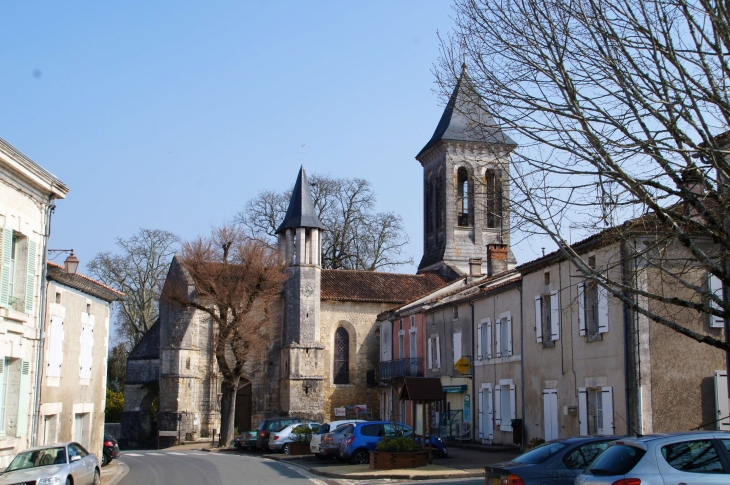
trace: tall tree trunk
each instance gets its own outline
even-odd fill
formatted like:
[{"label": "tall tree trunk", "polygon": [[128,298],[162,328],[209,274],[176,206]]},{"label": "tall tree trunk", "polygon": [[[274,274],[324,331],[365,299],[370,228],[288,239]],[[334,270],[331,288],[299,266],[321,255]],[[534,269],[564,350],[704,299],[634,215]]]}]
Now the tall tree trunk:
[{"label": "tall tree trunk", "polygon": [[237,391],[240,377],[232,377],[230,382],[227,380],[223,382],[222,387],[221,410],[221,425],[219,447],[226,447],[233,441],[235,414]]}]

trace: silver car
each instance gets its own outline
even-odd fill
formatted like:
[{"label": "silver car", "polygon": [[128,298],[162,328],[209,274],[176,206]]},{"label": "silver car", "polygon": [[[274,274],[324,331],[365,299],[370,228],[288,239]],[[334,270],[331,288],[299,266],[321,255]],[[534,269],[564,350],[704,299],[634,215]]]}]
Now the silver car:
[{"label": "silver car", "polygon": [[344,420],[332,421],[332,422],[323,424],[315,433],[310,442],[310,448],[312,453],[319,458],[326,458],[326,455],[320,455],[320,448],[323,435],[331,432],[343,424],[364,422],[364,420],[350,419],[352,420]]},{"label": "silver car", "polygon": [[0,485],[22,485],[26,484],[41,485],[101,485],[99,461],[97,457],[89,452],[78,443],[70,443],[60,443],[38,447],[30,448],[17,454],[10,464],[0,476]]},{"label": "silver car", "polygon": [[321,425],[320,423],[313,423],[301,423],[291,424],[277,431],[271,433],[268,444],[270,450],[276,451],[280,451],[288,455],[290,451],[290,444],[295,441],[295,436],[291,433],[297,426],[308,426],[312,431],[313,434]]},{"label": "silver car", "polygon": [[614,442],[588,467],[584,473],[576,478],[575,485],[637,485],[730,484],[730,434],[723,432],[686,432],[682,433],[660,434],[621,439]]}]

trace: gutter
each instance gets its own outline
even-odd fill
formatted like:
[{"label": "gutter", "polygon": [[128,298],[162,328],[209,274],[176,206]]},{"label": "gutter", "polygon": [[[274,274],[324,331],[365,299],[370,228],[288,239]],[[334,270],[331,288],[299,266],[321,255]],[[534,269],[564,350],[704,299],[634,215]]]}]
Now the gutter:
[{"label": "gutter", "polygon": [[51,220],[51,216],[55,209],[53,202],[55,196],[50,194],[46,208],[45,223],[45,233],[43,237],[42,251],[43,250],[42,266],[40,274],[41,278],[41,286],[39,306],[39,334],[38,345],[36,355],[36,366],[35,387],[36,391],[34,395],[31,436],[30,437],[31,442],[30,446],[36,446],[38,433],[41,401],[41,390],[43,367],[43,353],[45,338],[46,303],[47,299],[47,272],[48,240],[50,236]]},{"label": "gutter", "polygon": [[521,384],[521,410],[523,426],[522,427],[522,436],[520,442],[520,453],[524,452],[524,448],[526,437],[526,428],[525,401],[525,391],[524,368],[524,333],[523,310],[523,294],[521,281],[517,288],[520,297],[519,301],[520,309],[520,362]]},{"label": "gutter", "polygon": [[[631,427],[630,400],[629,396],[630,388],[629,355],[629,348],[630,344],[629,339],[629,309],[627,303],[623,302],[623,320],[624,342],[624,368],[625,390],[625,410],[626,416],[627,434],[631,434],[632,426]],[[623,286],[627,285],[626,256],[625,243],[620,244],[621,278]],[[615,425],[614,421],[614,434],[616,434]]]},{"label": "gutter", "polygon": [[476,437],[477,433],[476,426],[476,417],[478,413],[478,404],[476,400],[476,389],[475,368],[474,363],[476,355],[476,339],[474,334],[475,326],[475,313],[473,301],[469,299],[468,303],[471,308],[471,329],[470,331],[472,343],[472,361],[471,372],[472,370],[471,379],[471,397],[470,424],[472,431],[472,440],[476,442]]}]

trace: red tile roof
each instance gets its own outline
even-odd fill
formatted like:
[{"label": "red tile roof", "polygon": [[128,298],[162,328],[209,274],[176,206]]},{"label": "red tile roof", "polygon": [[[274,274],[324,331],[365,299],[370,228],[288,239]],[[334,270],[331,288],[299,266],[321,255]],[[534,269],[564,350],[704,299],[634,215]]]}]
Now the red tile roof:
[{"label": "red tile roof", "polygon": [[[98,281],[77,272],[73,275],[67,275],[71,278],[77,277],[88,282],[100,287],[112,293],[121,298],[125,297],[125,294],[114,289]],[[63,270],[65,275],[65,266],[60,265],[56,263],[48,261],[47,263],[49,268],[54,268],[58,270]]]},{"label": "red tile roof", "polygon": [[397,303],[410,302],[449,284],[450,280],[436,272],[428,272],[421,274],[404,274],[349,270],[322,270],[321,285],[321,300]]}]

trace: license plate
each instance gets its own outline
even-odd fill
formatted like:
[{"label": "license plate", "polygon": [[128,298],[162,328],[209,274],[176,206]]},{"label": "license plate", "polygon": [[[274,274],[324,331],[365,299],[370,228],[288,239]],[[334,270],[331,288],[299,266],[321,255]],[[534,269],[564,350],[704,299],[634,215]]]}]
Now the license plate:
[{"label": "license plate", "polygon": [[501,479],[498,477],[491,476],[489,479],[488,485],[500,485],[501,483]]}]

